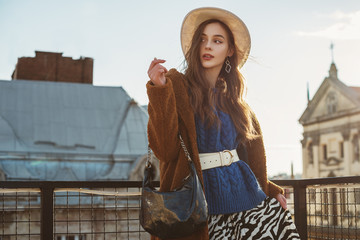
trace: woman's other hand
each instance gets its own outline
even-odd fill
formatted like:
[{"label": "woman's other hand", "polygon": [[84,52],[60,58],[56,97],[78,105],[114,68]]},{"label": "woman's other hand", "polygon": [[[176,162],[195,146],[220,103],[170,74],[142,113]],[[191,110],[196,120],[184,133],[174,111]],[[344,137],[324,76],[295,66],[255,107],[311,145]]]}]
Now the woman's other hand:
[{"label": "woman's other hand", "polygon": [[154,59],[151,63],[148,70],[148,75],[151,81],[154,85],[164,85],[166,82],[165,74],[167,73],[167,69],[163,66],[160,64],[165,62],[165,60],[154,58]]},{"label": "woman's other hand", "polygon": [[279,193],[279,195],[278,193],[275,197],[280,204],[284,209],[287,209],[287,202],[285,196]]}]

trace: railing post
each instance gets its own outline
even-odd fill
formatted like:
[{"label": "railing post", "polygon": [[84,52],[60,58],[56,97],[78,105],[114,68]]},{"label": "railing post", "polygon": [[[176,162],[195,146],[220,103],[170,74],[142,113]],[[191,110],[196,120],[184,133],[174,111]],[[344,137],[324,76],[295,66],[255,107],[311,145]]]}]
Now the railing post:
[{"label": "railing post", "polygon": [[302,240],[307,240],[307,219],[306,198],[306,185],[302,185],[297,182],[294,186],[294,206],[295,224]]},{"label": "railing post", "polygon": [[40,232],[41,236],[41,240],[52,240],[53,238],[53,194],[54,190],[53,186],[49,185],[46,184],[41,187],[41,230]]}]

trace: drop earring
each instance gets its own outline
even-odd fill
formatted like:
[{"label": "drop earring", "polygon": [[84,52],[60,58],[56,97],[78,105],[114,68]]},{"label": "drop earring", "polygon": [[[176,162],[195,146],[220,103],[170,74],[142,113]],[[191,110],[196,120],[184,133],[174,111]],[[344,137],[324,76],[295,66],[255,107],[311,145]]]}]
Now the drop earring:
[{"label": "drop earring", "polygon": [[225,65],[225,71],[229,74],[231,70],[232,66],[231,68],[231,64],[229,60],[230,59],[228,56],[225,62],[226,67]]}]

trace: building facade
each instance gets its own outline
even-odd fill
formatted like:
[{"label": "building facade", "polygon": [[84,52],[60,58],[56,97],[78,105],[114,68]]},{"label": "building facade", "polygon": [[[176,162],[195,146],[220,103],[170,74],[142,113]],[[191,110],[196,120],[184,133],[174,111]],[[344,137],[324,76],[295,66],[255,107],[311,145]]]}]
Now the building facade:
[{"label": "building facade", "polygon": [[346,85],[338,79],[336,66],[332,62],[329,72],[329,76],[325,78],[312,100],[308,102],[308,106],[298,121],[302,124],[304,130],[302,144],[303,168],[303,178],[315,178],[360,175],[360,144],[359,140],[360,134],[360,87],[350,87]]}]

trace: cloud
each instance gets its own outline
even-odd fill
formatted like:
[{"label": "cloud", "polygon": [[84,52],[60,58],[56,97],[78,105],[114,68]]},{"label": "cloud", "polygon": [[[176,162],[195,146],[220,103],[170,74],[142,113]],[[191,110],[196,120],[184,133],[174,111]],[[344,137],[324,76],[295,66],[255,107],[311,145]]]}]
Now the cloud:
[{"label": "cloud", "polygon": [[335,23],[331,25],[317,31],[313,31],[309,32],[305,31],[299,31],[295,32],[296,35],[301,36],[320,37],[329,39],[333,40],[337,39],[338,40],[353,40],[360,39],[360,10],[355,12],[350,13],[346,13],[339,11],[337,11],[328,16],[336,21]]}]

